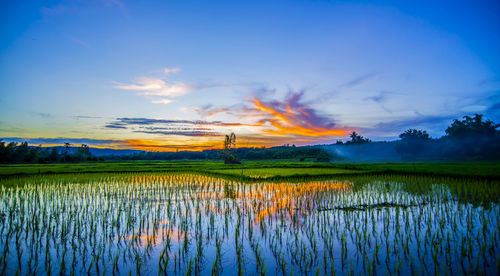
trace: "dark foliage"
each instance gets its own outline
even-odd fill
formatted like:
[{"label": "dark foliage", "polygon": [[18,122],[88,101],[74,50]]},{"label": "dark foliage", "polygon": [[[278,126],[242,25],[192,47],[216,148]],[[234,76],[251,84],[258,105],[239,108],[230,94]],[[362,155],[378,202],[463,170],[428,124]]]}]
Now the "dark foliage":
[{"label": "dark foliage", "polygon": [[350,135],[351,139],[351,141],[348,141],[344,144],[349,145],[355,145],[369,143],[371,142],[371,140],[362,136],[360,136],[357,132],[353,131]]},{"label": "dark foliage", "polygon": [[498,131],[496,130],[500,125],[496,125],[495,123],[490,120],[483,121],[483,115],[479,114],[476,114],[472,117],[468,116],[464,116],[462,120],[455,119],[451,126],[448,127],[445,131],[448,137],[453,138],[461,138],[475,136],[473,137],[482,136],[491,136],[498,135]]},{"label": "dark foliage", "polygon": [[[233,149],[231,154],[238,157],[238,160],[277,160],[281,159],[296,160],[302,160],[328,161],[335,156],[330,155],[324,150],[318,147],[310,146],[300,147],[290,146],[286,145],[286,146],[273,147],[269,148],[241,148]],[[188,159],[211,160],[219,159],[220,156],[224,156],[223,150],[206,150],[201,152],[184,151],[178,152],[143,152],[122,156],[107,156],[106,159],[121,160],[183,160]]]},{"label": "dark foliage", "polygon": [[426,146],[431,140],[429,134],[425,130],[409,129],[403,133],[398,136],[402,139],[395,145],[395,150],[401,155],[404,160],[412,160],[419,159],[423,158],[424,153],[429,152],[424,150]]},{"label": "dark foliage", "polygon": [[91,154],[88,145],[82,144],[74,153],[70,153],[70,148],[68,143],[63,150],[59,150],[58,148],[54,147],[51,148],[47,147],[44,148],[40,146],[29,146],[27,142],[19,143],[12,142],[7,144],[4,141],[0,140],[0,163],[36,163],[59,162],[70,162],[93,161],[103,160],[104,159],[99,159]]},{"label": "dark foliage", "polygon": [[225,164],[239,164],[241,163],[238,158],[234,153],[234,150],[236,146],[236,136],[233,132],[229,135],[225,135],[224,148],[221,152],[221,156],[224,161]]}]

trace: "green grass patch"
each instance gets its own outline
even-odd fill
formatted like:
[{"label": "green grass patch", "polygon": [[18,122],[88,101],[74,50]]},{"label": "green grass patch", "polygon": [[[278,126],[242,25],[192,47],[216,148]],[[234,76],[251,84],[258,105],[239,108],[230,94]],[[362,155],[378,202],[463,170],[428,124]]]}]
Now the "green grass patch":
[{"label": "green grass patch", "polygon": [[331,167],[327,168],[266,168],[234,169],[212,170],[210,171],[222,174],[231,175],[235,176],[242,175],[246,177],[259,178],[265,178],[279,176],[310,175],[308,176],[321,175],[350,174],[359,173],[364,172],[359,170],[342,169]]},{"label": "green grass patch", "polygon": [[43,174],[82,173],[147,172],[189,172],[233,176],[242,176],[256,178],[261,178],[295,176],[312,176],[363,173],[386,173],[446,176],[464,176],[494,178],[500,178],[500,163],[381,163],[330,163],[296,162],[252,161],[247,161],[240,165],[226,165],[219,161],[204,161],[170,162],[159,161],[155,162],[105,162],[41,164],[6,164],[0,165],[0,176]]}]

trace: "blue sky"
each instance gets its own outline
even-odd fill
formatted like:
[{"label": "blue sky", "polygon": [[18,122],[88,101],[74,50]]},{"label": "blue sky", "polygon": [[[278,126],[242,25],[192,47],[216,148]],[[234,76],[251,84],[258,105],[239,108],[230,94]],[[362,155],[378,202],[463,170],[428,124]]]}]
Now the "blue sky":
[{"label": "blue sky", "polygon": [[433,137],[440,137],[454,118],[481,112],[489,119],[499,122],[500,79],[500,3],[492,1],[186,1],[73,0],[69,1],[1,1],[0,82],[0,137],[42,138],[43,144],[58,144],[61,138],[76,142],[86,139],[96,146],[161,150],[200,149],[220,146],[221,135],[233,131],[241,138],[240,145],[321,144],[347,138],[347,132],[354,130],[375,140],[390,140],[409,127],[426,129]]}]

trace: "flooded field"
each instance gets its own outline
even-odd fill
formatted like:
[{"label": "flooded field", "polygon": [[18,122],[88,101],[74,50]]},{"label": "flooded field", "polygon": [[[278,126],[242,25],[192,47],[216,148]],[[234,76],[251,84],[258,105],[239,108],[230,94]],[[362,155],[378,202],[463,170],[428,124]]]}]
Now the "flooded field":
[{"label": "flooded field", "polygon": [[133,274],[255,275],[350,274],[498,274],[500,259],[500,185],[497,181],[406,176],[354,176],[343,178],[297,182],[266,182],[248,183],[192,174],[149,174],[48,175],[3,179],[0,183],[0,274]]}]

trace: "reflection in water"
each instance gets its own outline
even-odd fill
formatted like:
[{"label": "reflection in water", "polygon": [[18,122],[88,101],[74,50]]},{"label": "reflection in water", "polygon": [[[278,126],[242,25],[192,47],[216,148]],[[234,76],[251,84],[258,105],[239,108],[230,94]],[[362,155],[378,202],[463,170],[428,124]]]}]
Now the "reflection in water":
[{"label": "reflection in water", "polygon": [[256,217],[256,223],[258,223],[266,216],[272,215],[284,209],[288,210],[291,215],[297,207],[295,198],[320,193],[337,190],[338,191],[349,189],[351,185],[346,183],[332,182],[308,182],[306,183],[294,184],[288,183],[266,184],[258,190],[251,193],[252,194],[244,195],[249,198],[253,198],[259,200],[268,200],[272,205],[266,209],[259,212]]},{"label": "reflection in water", "polygon": [[270,274],[331,274],[335,272],[343,274],[431,274],[458,273],[493,274],[498,272],[495,266],[500,249],[499,186],[497,182],[393,176],[359,176],[344,180],[242,183],[205,176],[185,174],[124,174],[97,177],[80,181],[73,176],[71,184],[51,183],[44,179],[25,177],[28,186],[0,190],[0,274],[117,274],[223,274],[232,275],[238,273],[253,275],[266,272]]}]

